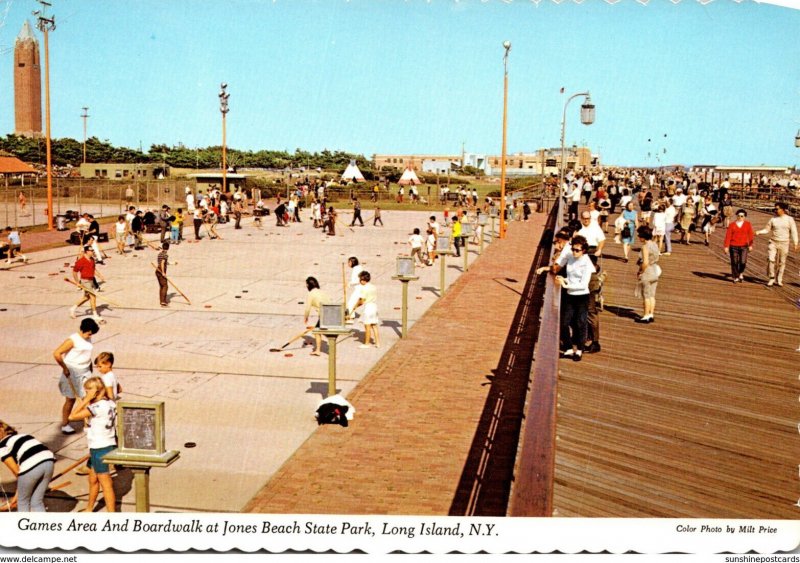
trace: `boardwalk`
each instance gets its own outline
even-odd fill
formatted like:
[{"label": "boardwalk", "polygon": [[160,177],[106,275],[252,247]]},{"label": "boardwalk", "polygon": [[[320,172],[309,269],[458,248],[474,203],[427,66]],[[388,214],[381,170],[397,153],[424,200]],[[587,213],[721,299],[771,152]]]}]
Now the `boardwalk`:
[{"label": "boardwalk", "polygon": [[[659,283],[655,324],[640,325],[633,322],[634,311],[641,312],[641,302],[633,296],[636,266],[612,258],[621,257],[621,246],[611,244],[605,266],[609,276],[606,288],[606,311],[602,315],[602,352],[578,362],[560,361],[554,512],[555,516],[661,517],[798,518],[800,491],[797,469],[800,458],[797,411],[800,319],[793,302],[799,290],[796,255],[790,259],[783,289],[765,287],[765,239],[760,237],[746,273],[747,284],[733,284],[724,277],[729,267],[720,250],[724,233],[720,228],[708,248],[701,243],[674,247],[673,255],[662,258],[663,276]],[[756,229],[766,224],[767,215],[750,213]]]},{"label": "boardwalk", "polygon": [[[412,328],[408,339],[398,342],[348,398],[358,410],[352,425],[346,429],[336,426],[321,426],[249,504],[247,512],[355,514],[483,514],[504,515],[534,342],[534,298],[539,294],[530,273],[535,260],[547,259],[536,249],[546,215],[535,213],[529,223],[511,223],[508,238],[490,245],[481,257]],[[455,267],[461,260],[450,259]]]}]

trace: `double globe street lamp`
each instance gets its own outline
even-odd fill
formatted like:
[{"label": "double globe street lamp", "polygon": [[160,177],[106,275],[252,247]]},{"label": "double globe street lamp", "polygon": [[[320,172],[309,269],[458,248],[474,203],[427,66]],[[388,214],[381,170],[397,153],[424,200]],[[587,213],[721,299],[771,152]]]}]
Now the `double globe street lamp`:
[{"label": "double globe street lamp", "polygon": [[226,175],[227,171],[226,154],[226,114],[229,112],[228,101],[230,94],[226,92],[227,87],[227,83],[223,82],[220,86],[219,98],[220,102],[220,111],[222,115],[222,194],[227,193],[227,188]]}]

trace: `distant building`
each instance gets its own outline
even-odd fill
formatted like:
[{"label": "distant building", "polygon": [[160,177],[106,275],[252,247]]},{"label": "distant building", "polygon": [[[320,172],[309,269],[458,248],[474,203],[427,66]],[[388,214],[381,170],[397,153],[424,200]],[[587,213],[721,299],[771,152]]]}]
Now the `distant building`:
[{"label": "distant building", "polygon": [[[223,181],[223,177],[221,172],[200,172],[200,173],[187,174],[187,178],[191,178],[195,180],[195,191],[209,191],[213,189],[222,189]],[[245,189],[247,184],[247,176],[244,174],[227,172],[225,180],[227,191],[234,192]]]},{"label": "distant building", "polygon": [[149,180],[162,179],[169,176],[169,167],[162,164],[109,163],[84,163],[80,165],[80,178],[93,178],[119,180]]},{"label": "distant building", "polygon": [[[506,175],[513,176],[559,174],[562,154],[560,147],[540,149],[533,153],[518,153],[506,155]],[[590,148],[573,146],[564,148],[565,171],[588,171],[591,167],[599,165],[599,161],[595,154],[593,157]],[[489,175],[501,175],[501,155],[488,157]]]},{"label": "distant building", "polygon": [[460,166],[460,160],[446,159],[437,159],[427,158],[422,161],[422,171],[425,173],[430,173],[443,175],[449,174],[452,169]]},{"label": "distant building", "polygon": [[[485,155],[465,152],[460,155],[372,155],[375,168],[388,167],[400,170],[410,167],[416,171],[446,173],[450,165],[457,167],[470,166],[483,171],[487,176],[499,176],[501,172],[501,155]],[[537,175],[544,174],[559,174],[562,153],[560,148],[541,149],[532,153],[515,153],[506,155],[506,175],[511,176]],[[583,171],[599,165],[599,157],[592,154],[590,148],[573,146],[564,149],[565,170]]]},{"label": "distant building", "polygon": [[718,183],[726,179],[735,184],[748,184],[759,183],[764,179],[776,180],[788,178],[793,172],[792,168],[784,166],[736,166],[699,164],[692,166],[689,170],[689,174],[706,182],[714,183]]},{"label": "distant building", "polygon": [[25,21],[15,42],[14,53],[14,88],[15,110],[15,135],[29,137],[42,137],[41,67],[38,42],[28,21]]},{"label": "distant building", "polygon": [[376,170],[383,168],[393,168],[399,170],[404,170],[409,167],[418,172],[422,170],[422,165],[423,161],[451,161],[461,163],[461,156],[447,155],[409,155],[387,154],[381,155],[373,154],[373,165]]}]

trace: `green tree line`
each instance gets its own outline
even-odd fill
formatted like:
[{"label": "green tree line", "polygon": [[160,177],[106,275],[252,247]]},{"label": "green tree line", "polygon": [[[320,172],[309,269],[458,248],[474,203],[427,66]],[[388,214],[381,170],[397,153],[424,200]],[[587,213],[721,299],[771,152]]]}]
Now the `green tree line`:
[{"label": "green tree line", "polygon": [[[152,144],[148,152],[113,145],[96,137],[89,137],[86,142],[86,162],[133,163],[165,163],[170,166],[181,168],[217,168],[221,166],[222,156],[222,146],[213,146],[201,148],[189,148],[182,144],[171,146],[164,144]],[[228,166],[255,168],[295,168],[304,167],[331,170],[344,169],[351,159],[356,159],[362,170],[371,166],[364,155],[338,151],[311,152],[298,148],[294,152],[270,150],[246,151],[228,147],[226,153]],[[46,164],[46,148],[44,139],[23,137],[10,134],[0,140],[0,149],[15,156],[28,163]],[[51,139],[52,164],[59,166],[79,166],[83,161],[83,146],[81,142],[70,138]]]}]

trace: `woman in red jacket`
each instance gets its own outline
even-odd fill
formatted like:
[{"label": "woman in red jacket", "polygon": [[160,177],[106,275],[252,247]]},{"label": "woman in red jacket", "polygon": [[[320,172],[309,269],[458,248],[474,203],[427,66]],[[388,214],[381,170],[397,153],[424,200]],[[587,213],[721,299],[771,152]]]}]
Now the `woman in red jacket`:
[{"label": "woman in red jacket", "polygon": [[729,253],[730,257],[732,277],[733,283],[744,281],[743,273],[746,267],[747,256],[749,251],[753,250],[754,232],[751,223],[745,219],[748,213],[743,209],[739,209],[736,213],[736,220],[729,225],[727,229],[724,244],[724,250]]}]

